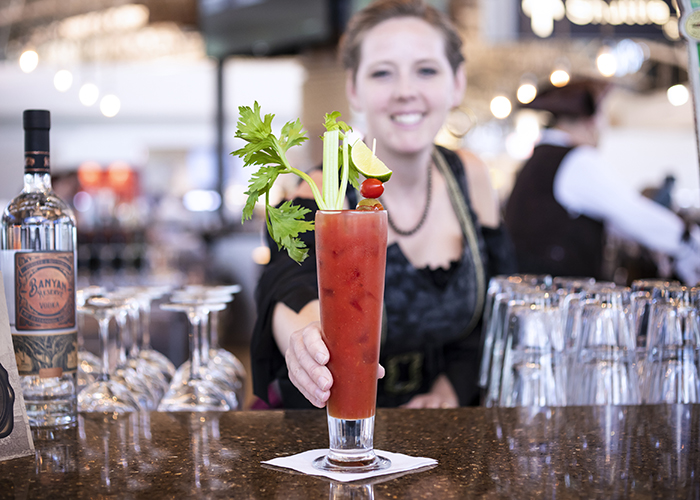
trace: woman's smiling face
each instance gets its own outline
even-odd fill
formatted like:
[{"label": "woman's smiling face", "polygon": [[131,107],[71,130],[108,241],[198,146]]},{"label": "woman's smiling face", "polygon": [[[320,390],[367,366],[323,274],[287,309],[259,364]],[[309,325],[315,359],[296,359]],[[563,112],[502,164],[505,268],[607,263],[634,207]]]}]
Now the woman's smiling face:
[{"label": "woman's smiling face", "polygon": [[350,103],[355,110],[364,113],[366,117],[368,138],[377,138],[377,148],[399,154],[410,154],[432,146],[434,138],[444,121],[449,110],[461,102],[465,88],[466,80],[462,66],[454,73],[446,56],[444,37],[439,31],[423,20],[412,17],[401,17],[384,21],[366,32],[361,46],[360,61],[354,80],[349,75],[347,89]]}]

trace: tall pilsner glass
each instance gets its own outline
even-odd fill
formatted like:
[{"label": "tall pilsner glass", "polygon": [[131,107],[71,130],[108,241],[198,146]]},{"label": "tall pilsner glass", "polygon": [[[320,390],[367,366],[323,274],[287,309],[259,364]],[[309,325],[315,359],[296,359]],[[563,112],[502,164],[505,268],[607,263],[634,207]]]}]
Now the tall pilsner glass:
[{"label": "tall pilsner glass", "polygon": [[390,461],[376,455],[373,448],[374,418],[376,409],[377,377],[382,318],[387,240],[387,213],[383,211],[365,211],[344,210],[340,211],[316,211],[315,232],[321,321],[324,339],[330,354],[328,367],[333,377],[333,384],[327,406],[330,446],[329,454],[314,461],[314,467],[324,470],[359,472],[389,468]]}]

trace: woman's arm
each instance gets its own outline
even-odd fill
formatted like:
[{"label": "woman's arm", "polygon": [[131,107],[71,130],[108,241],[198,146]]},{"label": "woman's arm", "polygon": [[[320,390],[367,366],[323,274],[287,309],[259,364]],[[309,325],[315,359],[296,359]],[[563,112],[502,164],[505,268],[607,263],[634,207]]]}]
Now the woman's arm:
[{"label": "woman's arm", "polygon": [[283,303],[278,303],[275,307],[273,315],[273,335],[280,351],[284,354],[290,380],[311,403],[320,408],[324,407],[330,394],[329,390],[332,384],[332,376],[326,365],[329,358],[328,350],[321,338],[319,300],[314,300],[306,305],[297,313]]}]

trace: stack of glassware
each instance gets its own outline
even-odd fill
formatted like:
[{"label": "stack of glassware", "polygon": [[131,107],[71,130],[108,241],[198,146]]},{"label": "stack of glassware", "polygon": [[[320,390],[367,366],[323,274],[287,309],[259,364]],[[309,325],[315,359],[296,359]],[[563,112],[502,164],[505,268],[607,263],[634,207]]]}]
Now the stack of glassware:
[{"label": "stack of glassware", "polygon": [[485,406],[617,405],[700,402],[700,288],[689,288],[672,281],[654,280],[639,280],[626,287],[586,278],[514,275],[493,277],[489,284],[483,328],[484,348],[479,382],[484,394],[482,402]]},{"label": "stack of glassware", "polygon": [[[111,412],[122,413],[143,411],[225,411],[241,409],[244,396],[245,369],[236,356],[218,346],[218,312],[226,308],[241,287],[235,286],[207,286],[199,285],[172,291],[159,287],[121,287],[111,291],[96,287],[79,290],[78,295],[80,359],[79,378],[82,384],[78,397],[78,406],[80,412]],[[186,313],[189,325],[190,359],[176,370],[168,358],[150,346],[150,314],[152,302],[167,295],[167,301],[159,306],[165,310]],[[82,334],[87,316],[94,318],[99,326],[100,356],[95,356],[83,348]]]}]

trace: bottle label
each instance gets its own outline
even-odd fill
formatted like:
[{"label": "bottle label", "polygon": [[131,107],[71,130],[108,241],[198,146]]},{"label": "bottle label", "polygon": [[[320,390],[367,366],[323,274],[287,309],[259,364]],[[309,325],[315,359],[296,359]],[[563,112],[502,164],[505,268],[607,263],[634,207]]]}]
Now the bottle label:
[{"label": "bottle label", "polygon": [[48,151],[25,151],[25,167],[24,169],[25,173],[50,173],[50,157]]},{"label": "bottle label", "polygon": [[17,331],[38,331],[76,328],[75,280],[74,257],[73,252],[48,251],[50,252],[16,252],[15,257],[15,326]]},{"label": "bottle label", "polygon": [[76,331],[47,334],[13,334],[12,338],[19,375],[23,376],[30,375],[38,375],[43,378],[54,377],[59,377],[64,373],[73,373],[77,371],[78,354],[77,329]]}]

